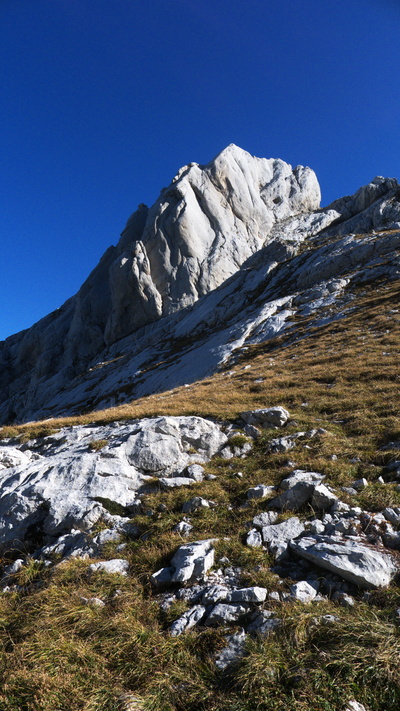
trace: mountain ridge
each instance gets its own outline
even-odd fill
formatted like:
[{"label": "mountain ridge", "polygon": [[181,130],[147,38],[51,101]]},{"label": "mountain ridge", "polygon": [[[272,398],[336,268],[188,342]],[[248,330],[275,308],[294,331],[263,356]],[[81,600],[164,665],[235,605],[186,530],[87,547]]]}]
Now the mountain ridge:
[{"label": "mountain ridge", "polygon": [[[132,398],[183,383],[209,374],[224,363],[233,349],[226,345],[235,336],[223,326],[235,312],[239,323],[248,312],[247,325],[243,322],[237,342],[242,346],[257,322],[266,324],[264,335],[275,335],[293,313],[283,313],[282,293],[272,285],[292,278],[293,299],[301,299],[298,292],[333,278],[340,280],[327,287],[329,293],[345,288],[351,262],[365,269],[375,250],[388,261],[388,253],[397,251],[397,237],[388,233],[400,227],[399,186],[395,179],[378,177],[352,195],[337,200],[325,208],[319,208],[320,192],[315,174],[308,168],[293,168],[280,160],[255,158],[232,144],[204,166],[192,163],[181,169],[151,208],[142,205],[128,220],[117,246],[110,246],[75,296],[30,328],[0,343],[0,417],[3,423],[53,416],[91,407],[99,408],[122,402],[124,387]],[[140,372],[156,358],[163,360],[173,355],[172,338],[177,343],[203,333],[203,349],[190,357],[202,364],[200,368],[182,364],[165,375],[163,369],[144,384]],[[241,291],[245,290],[249,301],[259,292],[266,306],[249,315],[250,304],[242,300]],[[363,245],[350,236],[355,231],[366,235]],[[100,374],[98,364],[119,363],[111,366]],[[292,273],[288,265],[297,258]],[[303,259],[299,253],[303,251],[310,253]],[[323,240],[332,244],[324,250]],[[212,334],[219,331],[216,343]],[[387,274],[394,270],[387,264]],[[381,236],[370,236],[380,230]]]},{"label": "mountain ridge", "polygon": [[[399,642],[400,592],[400,424],[398,402],[400,335],[400,210],[398,182],[382,177],[327,207],[290,215],[274,223],[265,243],[217,286],[191,303],[146,324],[96,354],[50,376],[28,337],[19,356],[22,376],[9,384],[8,399],[1,403],[3,420],[13,406],[21,419],[45,420],[0,428],[0,582],[1,708],[41,711],[221,711],[313,711],[324,708],[334,711],[398,711],[400,701]],[[60,329],[36,332],[43,339],[60,337]],[[102,274],[117,251],[113,246],[103,259]],[[57,313],[44,321],[57,325]],[[32,372],[23,377],[30,356]]]}]

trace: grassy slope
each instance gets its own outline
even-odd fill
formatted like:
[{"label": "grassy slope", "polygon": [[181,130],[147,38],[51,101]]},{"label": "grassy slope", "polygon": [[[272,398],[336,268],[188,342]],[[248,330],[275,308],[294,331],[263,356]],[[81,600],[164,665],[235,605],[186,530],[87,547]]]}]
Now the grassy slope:
[{"label": "grassy slope", "polygon": [[[149,586],[149,574],[167,562],[182,539],[171,530],[180,519],[182,502],[197,492],[219,504],[215,509],[201,510],[192,515],[193,539],[219,535],[218,554],[243,567],[244,583],[265,585],[269,590],[286,590],[288,581],[281,583],[269,570],[270,562],[265,552],[242,545],[247,521],[266,504],[254,501],[249,509],[238,509],[250,485],[276,483],[281,480],[288,455],[268,455],[266,442],[277,433],[265,433],[248,459],[211,461],[207,469],[218,479],[196,485],[189,491],[155,492],[146,498],[147,514],[135,518],[143,533],[141,541],[129,542],[125,552],[132,569],[128,579],[100,574],[87,577],[88,562],[75,560],[45,572],[34,561],[19,574],[22,592],[0,595],[1,711],[117,711],[123,694],[134,694],[131,708],[158,711],[252,711],[257,709],[295,711],[342,711],[347,700],[355,698],[371,711],[397,711],[400,705],[399,634],[395,611],[400,605],[400,592],[397,586],[372,594],[372,605],[361,601],[349,611],[328,601],[308,606],[274,603],[277,614],[286,620],[282,632],[268,639],[250,641],[248,655],[233,672],[222,674],[216,671],[211,655],[224,645],[222,630],[201,630],[173,639],[165,633],[168,624],[186,608],[181,602],[163,616]],[[76,422],[99,422],[163,414],[193,414],[233,421],[241,410],[281,403],[293,416],[287,432],[324,426],[329,433],[298,447],[289,454],[299,467],[323,472],[333,485],[346,485],[363,475],[371,484],[357,499],[366,510],[378,510],[387,505],[400,505],[400,495],[393,486],[374,483],[394,453],[378,451],[382,444],[400,438],[400,422],[398,402],[400,333],[399,285],[394,283],[363,290],[358,296],[357,309],[342,320],[315,331],[309,337],[282,348],[279,340],[248,349],[230,376],[224,372],[194,385],[142,399],[138,402],[91,415],[3,429],[2,436],[28,437]],[[328,628],[315,623],[315,617],[329,612],[340,616],[340,622]],[[83,605],[81,597],[99,597],[107,603],[103,609]],[[119,556],[111,546],[106,553],[111,557]],[[167,507],[163,513],[157,510],[161,502]],[[233,476],[240,469],[243,479]]]}]

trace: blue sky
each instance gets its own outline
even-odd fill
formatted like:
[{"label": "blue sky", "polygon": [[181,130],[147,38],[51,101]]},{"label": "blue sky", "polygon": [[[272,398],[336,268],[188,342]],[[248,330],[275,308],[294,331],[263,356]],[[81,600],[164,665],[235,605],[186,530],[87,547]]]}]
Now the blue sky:
[{"label": "blue sky", "polygon": [[395,0],[146,0],[0,0],[0,156],[1,244],[0,279],[1,299],[0,340],[30,325],[60,305],[76,291],[109,245],[116,243],[127,219],[141,201],[151,205],[181,166],[191,161],[205,163],[232,141],[257,156],[281,158],[290,163],[308,165],[318,173],[324,204],[355,190],[378,174],[400,179],[400,1]]}]

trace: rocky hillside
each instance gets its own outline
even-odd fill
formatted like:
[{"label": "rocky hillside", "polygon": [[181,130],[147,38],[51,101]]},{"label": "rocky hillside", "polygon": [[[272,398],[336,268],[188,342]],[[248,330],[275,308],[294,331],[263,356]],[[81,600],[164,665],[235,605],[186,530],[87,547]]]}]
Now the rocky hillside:
[{"label": "rocky hillside", "polygon": [[383,277],[395,278],[398,273],[400,206],[397,180],[377,178],[353,195],[338,200],[326,208],[319,209],[320,192],[314,172],[305,167],[292,168],[280,160],[257,159],[232,144],[206,166],[191,165],[183,168],[149,211],[144,205],[130,218],[117,246],[109,249],[76,296],[28,330],[13,336],[0,345],[0,417],[3,424],[107,407],[206,377],[219,369],[249,344],[266,340],[284,331],[292,338],[300,320],[312,314],[316,324],[328,318],[339,318],[360,284]]},{"label": "rocky hillside", "polygon": [[[394,179],[377,178],[354,194],[320,210],[318,187],[312,170],[256,159],[232,145],[206,167],[192,165],[182,170],[150,211],[143,207],[131,218],[118,246],[109,250],[76,297],[28,331],[3,342],[4,421],[67,412],[69,417],[3,427],[0,431],[0,542],[2,557],[0,596],[0,708],[5,711],[276,711],[397,711],[400,704],[400,420],[398,404],[400,335],[399,278],[400,216],[399,187]],[[88,331],[97,305],[101,338],[73,343],[66,334]],[[56,334],[64,341],[64,354],[46,359],[52,348],[61,347]]]}]

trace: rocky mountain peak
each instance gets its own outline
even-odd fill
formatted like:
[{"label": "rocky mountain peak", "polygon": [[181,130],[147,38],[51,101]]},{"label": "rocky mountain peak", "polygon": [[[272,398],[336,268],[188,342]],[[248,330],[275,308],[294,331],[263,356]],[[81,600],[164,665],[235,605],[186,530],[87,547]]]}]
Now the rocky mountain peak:
[{"label": "rocky mountain peak", "polygon": [[158,709],[295,708],[358,711],[399,709],[399,656],[400,446],[398,420],[398,358],[400,339],[400,190],[396,179],[379,177],[324,209],[319,207],[319,188],[313,171],[278,160],[255,158],[231,144],[207,165],[190,164],[182,168],[151,208],[141,205],[129,219],[117,245],[109,248],[76,295],[32,327],[0,344],[0,422],[48,419],[0,429],[0,597],[2,606],[3,686],[0,692],[0,708],[70,709]]},{"label": "rocky mountain peak", "polygon": [[[279,159],[256,158],[232,143],[206,165],[191,163],[180,170],[151,208],[141,204],[128,220],[117,245],[108,249],[79,291],[60,308],[30,328],[0,343],[0,417],[3,422],[54,414],[59,412],[120,402],[123,386],[133,397],[204,376],[231,357],[232,352],[248,341],[269,337],[286,328],[292,307],[309,301],[308,292],[339,293],[354,276],[357,264],[362,273],[377,248],[391,253],[396,247],[396,236],[392,235],[372,246],[372,231],[400,228],[399,189],[396,179],[378,177],[352,195],[337,200],[326,208],[320,208],[320,189],[314,172],[306,166],[293,167]],[[168,353],[176,352],[176,340],[197,343],[189,354],[181,353],[180,366],[165,366],[144,380],[139,374],[156,356],[168,363]],[[98,363],[111,363],[106,379],[97,367]],[[352,233],[366,235],[365,244],[354,240]],[[397,265],[396,258],[389,263],[392,271]],[[307,250],[307,260],[299,254]]]}]

